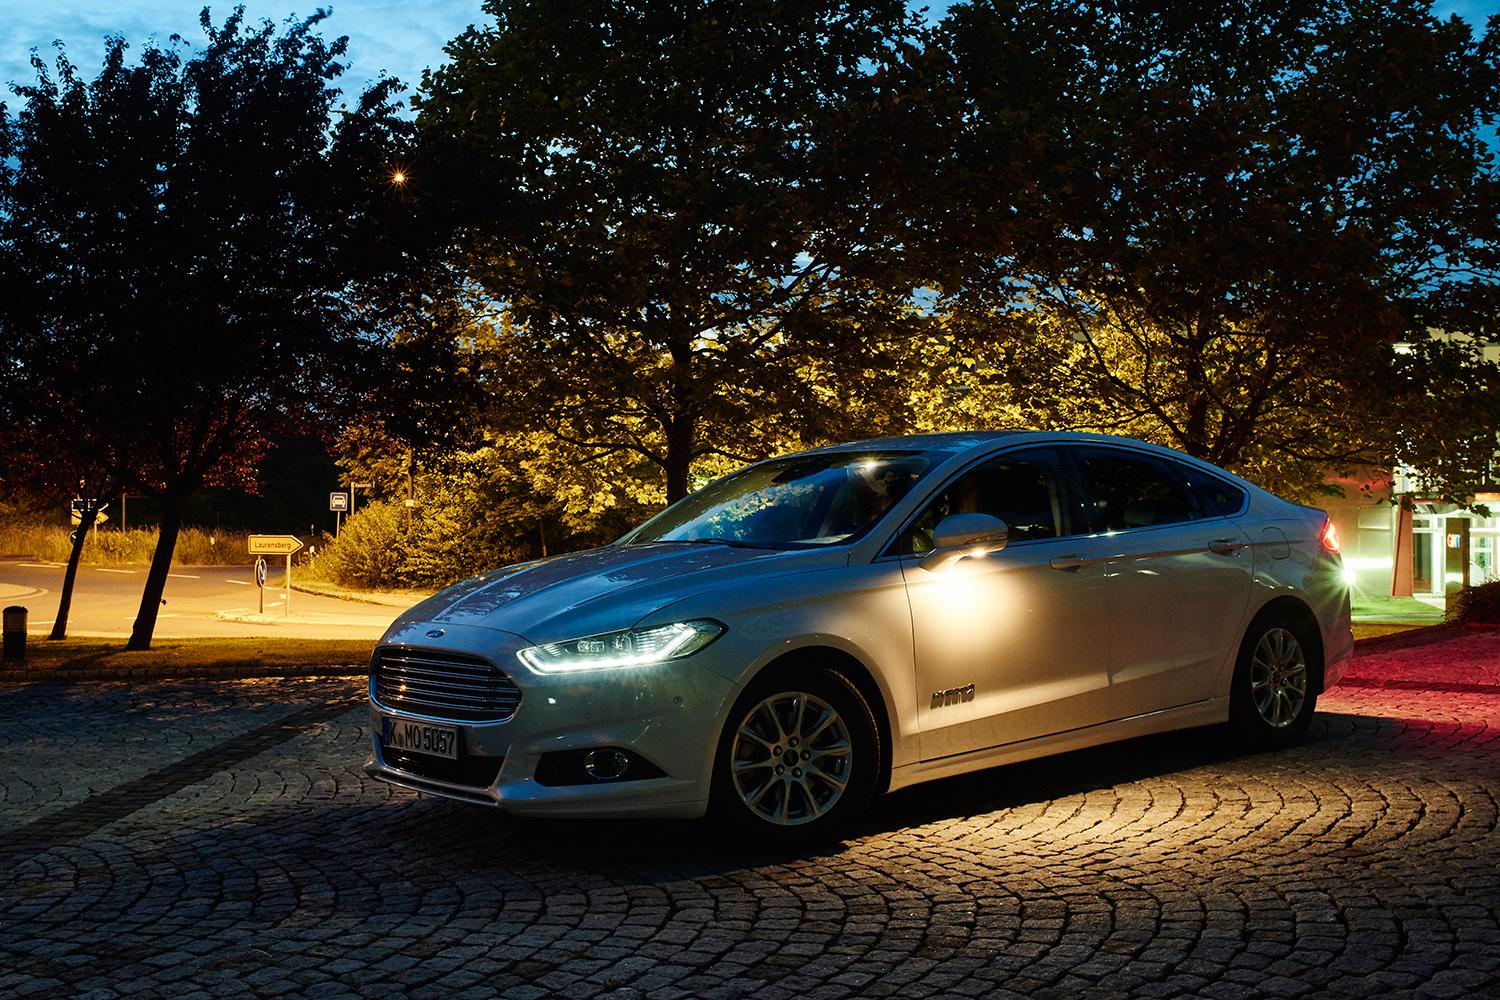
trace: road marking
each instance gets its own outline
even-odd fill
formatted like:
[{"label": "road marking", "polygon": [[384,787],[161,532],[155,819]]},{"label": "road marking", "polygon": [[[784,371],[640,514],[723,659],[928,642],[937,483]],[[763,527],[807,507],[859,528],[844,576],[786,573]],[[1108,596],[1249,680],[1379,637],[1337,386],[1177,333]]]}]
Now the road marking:
[{"label": "road marking", "polygon": [[22,562],[13,565],[31,568],[56,568],[65,565],[61,563],[46,563]]},{"label": "road marking", "polygon": [[179,574],[168,573],[168,577],[182,579],[200,579],[201,577],[197,575]]},{"label": "road marking", "polygon": [[45,621],[38,621],[30,622],[29,625],[40,626],[52,625],[56,622],[53,620],[49,620]]},{"label": "road marking", "polygon": [[231,580],[223,581],[235,585],[249,586],[254,585],[248,581],[236,580],[230,579]]},{"label": "road marking", "polygon": [[[176,618],[181,616],[176,613],[161,613],[157,615],[157,619]],[[135,621],[137,616],[129,616],[121,619],[127,621]]]},{"label": "road marking", "polygon": [[133,570],[121,569],[105,568],[101,567],[97,569],[100,572],[122,574],[128,574],[132,575],[137,572]]}]

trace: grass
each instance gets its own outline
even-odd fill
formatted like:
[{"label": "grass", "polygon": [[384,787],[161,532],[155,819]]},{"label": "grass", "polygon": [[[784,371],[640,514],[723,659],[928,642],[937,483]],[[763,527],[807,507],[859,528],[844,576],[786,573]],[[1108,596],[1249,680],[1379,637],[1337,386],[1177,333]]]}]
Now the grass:
[{"label": "grass", "polygon": [[1425,627],[1427,623],[1420,624],[1354,621],[1352,625],[1353,635],[1356,640],[1386,636]]},{"label": "grass", "polygon": [[[59,525],[42,525],[22,523],[0,523],[0,557],[17,557],[39,561],[65,563],[71,552],[71,528]],[[116,566],[149,564],[156,545],[158,533],[155,529],[133,529],[123,532],[107,526],[90,533],[82,554],[82,561],[87,564]],[[245,533],[184,528],[179,535],[173,558],[173,565],[237,565],[251,561],[247,553],[247,537]]]},{"label": "grass", "polygon": [[[32,636],[27,639],[27,669],[97,669],[115,671],[132,668],[165,668],[168,672],[210,671],[214,669],[362,665],[369,661],[374,641],[277,638],[210,638],[157,640],[149,651],[126,651],[122,641],[83,638],[52,641]],[[16,666],[6,661],[4,667]]]},{"label": "grass", "polygon": [[1392,624],[1419,625],[1436,624],[1443,621],[1444,611],[1412,598],[1354,594],[1351,601],[1351,613],[1356,620]]}]

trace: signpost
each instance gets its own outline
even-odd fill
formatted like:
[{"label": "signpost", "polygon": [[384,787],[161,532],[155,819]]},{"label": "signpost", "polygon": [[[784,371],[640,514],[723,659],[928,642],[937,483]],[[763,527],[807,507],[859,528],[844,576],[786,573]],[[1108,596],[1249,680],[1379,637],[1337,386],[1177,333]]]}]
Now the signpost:
[{"label": "signpost", "polygon": [[329,510],[336,513],[336,539],[340,531],[342,515],[350,510],[350,494],[342,492],[330,492],[329,497]]},{"label": "signpost", "polygon": [[[301,541],[293,535],[255,535],[251,534],[248,541],[249,555],[285,555],[286,564],[284,616],[290,613],[291,573],[292,555],[303,547]],[[263,571],[258,564],[257,569],[257,579],[263,579]],[[263,565],[264,559],[257,562]]]},{"label": "signpost", "polygon": [[258,589],[259,599],[259,613],[264,614],[264,590],[267,574],[267,564],[264,557],[258,557],[254,567],[254,575]]}]

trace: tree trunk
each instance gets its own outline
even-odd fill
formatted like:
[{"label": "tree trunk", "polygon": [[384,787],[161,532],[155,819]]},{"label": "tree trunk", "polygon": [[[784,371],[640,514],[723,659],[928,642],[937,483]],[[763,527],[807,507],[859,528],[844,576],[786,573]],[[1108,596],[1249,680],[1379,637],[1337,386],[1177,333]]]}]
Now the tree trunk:
[{"label": "tree trunk", "polygon": [[84,507],[71,549],[61,592],[58,611],[49,639],[60,640],[65,638],[68,618],[70,613],[71,599],[82,551],[86,542],[88,533],[96,522],[98,511],[97,505],[89,504]]},{"label": "tree trunk", "polygon": [[169,494],[164,501],[158,541],[149,570],[137,617],[126,649],[143,650],[150,648],[167,578],[180,529],[185,501],[177,496]]},{"label": "tree trunk", "polygon": [[688,491],[690,464],[692,453],[694,427],[692,416],[679,412],[671,418],[666,428],[666,473],[667,503],[671,504],[686,496]]},{"label": "tree trunk", "polygon": [[690,342],[673,341],[668,345],[673,360],[672,377],[672,390],[674,409],[667,421],[665,428],[666,500],[669,505],[687,495],[695,425],[690,407],[691,393],[691,366],[693,358]]}]

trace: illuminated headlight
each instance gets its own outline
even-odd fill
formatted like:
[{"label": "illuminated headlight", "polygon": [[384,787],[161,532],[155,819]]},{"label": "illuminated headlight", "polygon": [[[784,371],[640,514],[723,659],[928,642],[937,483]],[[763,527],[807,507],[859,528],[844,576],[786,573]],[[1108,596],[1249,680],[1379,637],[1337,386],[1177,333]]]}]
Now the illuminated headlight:
[{"label": "illuminated headlight", "polygon": [[521,650],[516,654],[526,666],[539,673],[553,674],[612,668],[644,666],[687,657],[708,645],[725,631],[723,625],[707,620],[695,620],[641,629],[630,629],[530,647]]}]

